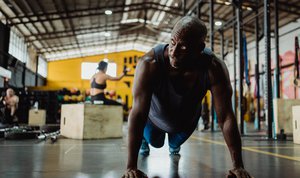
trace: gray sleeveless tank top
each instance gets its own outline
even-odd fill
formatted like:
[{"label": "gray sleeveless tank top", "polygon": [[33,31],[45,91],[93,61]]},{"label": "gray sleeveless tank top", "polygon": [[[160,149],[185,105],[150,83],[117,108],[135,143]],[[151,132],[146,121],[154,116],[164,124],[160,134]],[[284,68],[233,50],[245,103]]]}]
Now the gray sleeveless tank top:
[{"label": "gray sleeveless tank top", "polygon": [[[157,79],[157,83],[154,89],[152,96],[149,114],[148,116],[150,120],[156,127],[169,133],[179,132],[194,129],[201,115],[201,106],[202,100],[206,93],[209,88],[208,73],[207,67],[199,67],[198,80],[200,82],[195,82],[194,87],[185,93],[181,94],[177,93],[172,85],[172,84],[167,73],[167,67],[165,61],[164,55],[164,51],[168,45],[166,44],[157,45],[154,49],[154,55],[155,59],[159,66],[160,72]],[[209,63],[214,54],[207,48],[203,52],[203,58],[207,58],[202,60],[207,60]]]}]

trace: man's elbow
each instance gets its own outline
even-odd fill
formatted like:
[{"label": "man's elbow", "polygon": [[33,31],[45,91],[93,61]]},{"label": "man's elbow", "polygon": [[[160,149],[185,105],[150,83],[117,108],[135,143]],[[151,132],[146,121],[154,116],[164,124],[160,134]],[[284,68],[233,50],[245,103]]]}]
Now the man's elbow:
[{"label": "man's elbow", "polygon": [[218,123],[221,128],[222,130],[224,126],[227,122],[228,123],[236,122],[234,115],[230,113],[225,113],[227,114],[222,114],[222,116],[218,117]]},{"label": "man's elbow", "polygon": [[117,77],[112,80],[114,81],[119,81],[123,78],[121,77]]},{"label": "man's elbow", "polygon": [[147,115],[146,112],[138,108],[134,107],[133,107],[130,113],[129,118],[128,120],[130,121],[134,121],[138,122],[141,121],[145,121],[147,119]]}]

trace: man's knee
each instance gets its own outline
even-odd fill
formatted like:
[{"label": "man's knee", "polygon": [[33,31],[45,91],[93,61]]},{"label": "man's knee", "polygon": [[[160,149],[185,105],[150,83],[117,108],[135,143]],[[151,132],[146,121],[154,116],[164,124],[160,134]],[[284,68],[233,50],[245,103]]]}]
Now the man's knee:
[{"label": "man's knee", "polygon": [[165,142],[150,142],[150,145],[156,148],[160,148],[163,147],[164,143]]},{"label": "man's knee", "polygon": [[156,148],[161,148],[164,144],[164,138],[149,138],[145,140],[152,146]]}]

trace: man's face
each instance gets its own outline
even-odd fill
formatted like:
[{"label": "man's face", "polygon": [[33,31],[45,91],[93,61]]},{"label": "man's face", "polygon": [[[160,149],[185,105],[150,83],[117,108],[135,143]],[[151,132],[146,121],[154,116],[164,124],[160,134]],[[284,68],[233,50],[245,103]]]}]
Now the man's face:
[{"label": "man's face", "polygon": [[13,96],[14,94],[15,93],[11,90],[9,88],[6,92],[7,96]]},{"label": "man's face", "polygon": [[169,45],[169,55],[170,63],[173,68],[185,68],[193,66],[196,60],[199,60],[202,51],[204,47],[204,42],[200,39],[199,35],[194,35],[186,30],[182,29],[184,30],[178,30],[172,33],[171,37],[171,41]]}]

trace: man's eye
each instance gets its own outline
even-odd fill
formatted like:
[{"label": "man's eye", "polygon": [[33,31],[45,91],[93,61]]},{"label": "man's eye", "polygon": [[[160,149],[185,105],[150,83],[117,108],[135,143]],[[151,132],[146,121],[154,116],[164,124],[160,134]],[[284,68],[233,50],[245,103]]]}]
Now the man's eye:
[{"label": "man's eye", "polygon": [[186,46],[182,45],[181,48],[182,50],[186,50],[188,48]]},{"label": "man's eye", "polygon": [[171,41],[171,44],[174,45],[175,45],[175,43],[172,39]]}]

